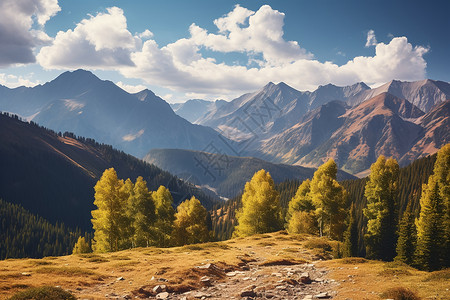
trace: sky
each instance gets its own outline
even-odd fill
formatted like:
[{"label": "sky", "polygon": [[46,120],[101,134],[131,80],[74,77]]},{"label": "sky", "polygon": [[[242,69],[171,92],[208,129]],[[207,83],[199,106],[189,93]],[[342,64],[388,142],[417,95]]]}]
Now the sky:
[{"label": "sky", "polygon": [[333,0],[299,1],[280,0],[272,1],[213,1],[195,0],[191,1],[115,0],[0,0],[0,84],[13,88],[21,85],[32,86],[50,81],[63,72],[83,68],[91,71],[102,79],[110,80],[129,92],[137,92],[147,87],[170,103],[180,102],[195,98],[211,100],[218,99],[230,100],[244,93],[255,91],[269,82],[277,83],[282,81],[299,90],[314,90],[320,85],[331,83],[340,86],[349,85],[363,81],[373,88],[391,80],[415,81],[427,78],[450,82],[450,17],[450,1],[438,0],[425,2],[416,0],[342,1]]}]

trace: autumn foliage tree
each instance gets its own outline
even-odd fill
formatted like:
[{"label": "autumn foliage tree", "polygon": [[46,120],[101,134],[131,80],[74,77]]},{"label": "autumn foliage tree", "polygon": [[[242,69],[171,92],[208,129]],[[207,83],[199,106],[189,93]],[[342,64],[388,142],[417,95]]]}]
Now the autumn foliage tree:
[{"label": "autumn foliage tree", "polygon": [[173,200],[172,196],[169,190],[163,186],[160,186],[157,191],[152,194],[155,205],[156,221],[154,225],[155,229],[155,240],[157,245],[161,247],[168,247],[171,242],[171,236],[173,229],[173,225],[175,218],[175,211],[172,206]]},{"label": "autumn foliage tree", "polygon": [[206,242],[209,240],[209,232],[206,223],[206,216],[208,212],[206,210],[201,204],[199,200],[192,196],[191,200],[186,200],[177,207],[177,211],[175,215],[173,234],[173,241],[175,245],[182,245]]},{"label": "autumn foliage tree", "polygon": [[325,235],[333,239],[342,240],[345,227],[345,221],[347,214],[346,210],[347,192],[336,180],[337,170],[337,164],[331,159],[318,168],[314,175],[310,185],[310,197],[315,208],[315,212],[318,221],[320,236]]},{"label": "autumn foliage tree", "polygon": [[91,247],[88,241],[86,241],[85,237],[82,237],[80,236],[77,241],[72,251],[72,254],[80,254],[93,252],[92,251]]},{"label": "autumn foliage tree", "polygon": [[395,159],[387,159],[381,155],[376,162],[371,166],[369,180],[365,187],[365,196],[367,199],[367,207],[363,210],[364,214],[368,220],[367,231],[365,235],[366,251],[368,257],[374,259],[380,259],[390,261],[396,256],[397,230],[398,216],[398,189],[399,165]]},{"label": "autumn foliage tree", "polygon": [[260,233],[274,232],[281,229],[283,225],[279,193],[275,189],[274,182],[269,173],[262,169],[254,174],[254,175],[250,181],[246,183],[243,195],[242,196],[242,206],[237,213],[237,219],[238,223],[233,234],[235,236],[248,236]]},{"label": "autumn foliage tree", "polygon": [[92,211],[92,222],[94,230],[94,237],[92,247],[95,252],[108,252],[121,250],[123,241],[126,240],[127,219],[126,215],[127,199],[123,189],[124,184],[123,180],[118,179],[116,171],[112,168],[105,170],[95,187],[95,197],[94,204],[98,208]]},{"label": "autumn foliage tree", "polygon": [[311,181],[307,179],[300,185],[294,197],[290,201],[288,206],[288,210],[286,216],[286,226],[285,226],[289,233],[294,234],[303,233],[314,234],[318,234],[318,225],[315,213],[315,207],[312,201],[310,193],[310,185]]}]

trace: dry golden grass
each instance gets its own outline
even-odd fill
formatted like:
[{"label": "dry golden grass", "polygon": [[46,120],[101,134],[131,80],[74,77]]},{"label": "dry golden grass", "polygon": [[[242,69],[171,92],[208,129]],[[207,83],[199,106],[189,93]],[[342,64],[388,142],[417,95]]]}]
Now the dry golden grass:
[{"label": "dry golden grass", "polygon": [[[48,257],[40,260],[34,259],[11,259],[0,261],[0,299],[6,299],[15,293],[29,287],[50,286],[60,286],[82,299],[104,299],[105,294],[115,293],[119,295],[135,293],[142,287],[151,290],[153,286],[162,283],[157,280],[163,278],[169,281],[164,282],[170,291],[182,292],[200,287],[200,278],[206,275],[218,280],[226,280],[222,273],[195,267],[211,262],[230,272],[244,263],[255,261],[262,265],[300,263],[313,261],[325,255],[330,257],[334,244],[322,239],[307,235],[288,236],[284,231],[278,233],[259,235],[247,238],[239,238],[223,242],[199,244],[165,249],[153,248],[140,248],[105,254],[87,254],[58,257]],[[394,265],[357,258],[342,259],[317,262],[317,266],[326,267],[330,270],[329,278],[340,282],[337,299],[382,299],[378,296],[388,288],[405,287],[417,292],[422,298],[435,297],[429,299],[450,299],[448,279],[449,271],[443,271],[431,273],[423,272],[401,265]],[[125,280],[116,280],[121,276]],[[25,272],[31,276],[21,275]]]}]

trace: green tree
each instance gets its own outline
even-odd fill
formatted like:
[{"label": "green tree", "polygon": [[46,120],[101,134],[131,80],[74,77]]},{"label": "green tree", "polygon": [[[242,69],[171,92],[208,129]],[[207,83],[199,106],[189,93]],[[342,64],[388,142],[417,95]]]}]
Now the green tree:
[{"label": "green tree", "polygon": [[128,202],[128,206],[129,214],[132,218],[133,236],[134,246],[139,247],[144,247],[155,244],[155,234],[153,226],[156,220],[155,209],[155,204],[152,197],[152,193],[148,189],[146,181],[140,176],[136,180],[136,181]]},{"label": "green tree", "polygon": [[443,265],[444,259],[445,236],[444,217],[444,205],[443,200],[439,192],[439,185],[434,176],[430,176],[430,179],[426,187],[423,188],[420,204],[421,208],[419,217],[416,222],[417,230],[417,246],[415,255],[417,265],[419,268],[431,271],[440,269]]},{"label": "green tree", "polygon": [[74,246],[73,251],[72,249],[72,254],[76,254],[91,253],[92,251],[91,247],[84,237],[79,236],[78,240]]},{"label": "green tree", "polygon": [[358,225],[356,219],[355,205],[356,204],[352,203],[350,211],[350,218],[347,230],[344,235],[344,246],[343,255],[346,257],[354,257],[358,256],[358,239],[359,235],[358,230]]},{"label": "green tree", "polygon": [[172,206],[173,200],[172,196],[169,190],[163,186],[160,186],[157,191],[152,194],[155,203],[156,219],[155,227],[156,241],[156,245],[159,247],[166,247],[170,246],[171,241],[170,240],[173,229],[173,225],[175,218],[175,211]]},{"label": "green tree", "polygon": [[345,228],[346,211],[347,191],[336,181],[337,169],[337,164],[331,159],[319,167],[315,173],[311,182],[311,198],[315,208],[318,219],[319,227],[319,232],[321,236],[326,235],[330,238],[342,241]]},{"label": "green tree", "polygon": [[113,167],[105,171],[95,186],[95,197],[94,204],[98,208],[91,212],[93,218],[91,219],[94,229],[93,250],[96,252],[108,252],[121,250],[120,244],[124,235],[123,231],[127,222],[126,213],[126,209],[127,195],[124,194],[122,188],[124,184],[123,180],[119,180]]},{"label": "green tree", "polygon": [[396,159],[387,159],[381,155],[376,162],[370,168],[371,172],[365,188],[365,196],[367,199],[367,207],[363,210],[364,214],[368,220],[367,231],[365,235],[366,249],[367,257],[375,259],[381,259],[387,261],[392,261],[396,254],[398,213],[398,187],[399,167]]},{"label": "green tree", "polygon": [[288,210],[286,216],[286,228],[290,234],[294,234],[301,233],[318,234],[318,226],[315,214],[315,207],[312,201],[310,193],[310,184],[311,180],[307,179],[299,186],[295,195],[290,201],[288,206]]},{"label": "green tree", "polygon": [[206,217],[207,211],[201,204],[199,200],[192,196],[191,200],[186,200],[179,205],[176,212],[175,217],[173,235],[173,241],[175,245],[182,245],[206,242],[209,240],[209,234],[206,222]]},{"label": "green tree", "polygon": [[414,261],[414,255],[416,248],[417,236],[417,232],[415,222],[415,217],[411,207],[411,202],[409,202],[406,211],[405,211],[399,224],[399,235],[397,243],[396,251],[397,255],[395,258],[395,260],[403,262],[407,264],[412,265]]},{"label": "green tree", "polygon": [[237,219],[238,225],[235,227],[234,236],[248,236],[259,233],[264,233],[276,231],[282,228],[282,219],[279,193],[275,189],[273,180],[268,172],[262,169],[254,174],[250,182],[247,182],[242,197],[242,207],[237,213]]}]

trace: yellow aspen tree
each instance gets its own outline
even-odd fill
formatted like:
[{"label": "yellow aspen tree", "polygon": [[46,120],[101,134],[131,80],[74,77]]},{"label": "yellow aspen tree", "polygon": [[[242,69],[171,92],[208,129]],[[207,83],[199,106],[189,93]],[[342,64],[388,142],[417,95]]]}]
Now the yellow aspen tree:
[{"label": "yellow aspen tree", "polygon": [[173,229],[173,225],[175,218],[175,211],[172,206],[173,200],[172,196],[169,190],[163,186],[160,186],[157,191],[152,194],[155,205],[156,220],[155,227],[155,242],[158,247],[166,247],[170,246],[171,241],[170,240]]},{"label": "yellow aspen tree", "polygon": [[177,211],[175,215],[173,238],[174,244],[178,245],[182,245],[206,242],[209,240],[209,232],[206,223],[206,217],[207,211],[201,204],[199,200],[192,196],[191,200],[186,200],[177,207]]}]

